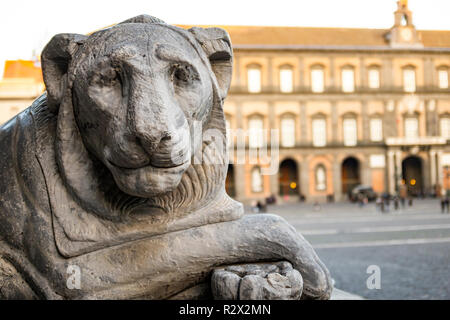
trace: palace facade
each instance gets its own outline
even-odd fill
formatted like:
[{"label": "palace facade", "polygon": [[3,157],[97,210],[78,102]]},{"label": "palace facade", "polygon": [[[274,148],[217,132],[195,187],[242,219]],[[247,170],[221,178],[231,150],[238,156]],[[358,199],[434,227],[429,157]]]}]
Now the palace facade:
[{"label": "palace facade", "polygon": [[270,131],[263,129],[279,129],[279,148],[278,156],[269,150],[279,170],[276,174],[263,175],[268,162],[260,163],[247,152],[245,164],[236,160],[236,151],[231,160],[227,181],[228,192],[239,200],[247,202],[274,195],[281,199],[298,201],[299,196],[309,201],[323,201],[329,196],[337,200],[345,199],[353,187],[360,184],[370,186],[377,192],[394,194],[403,187],[412,195],[427,194],[439,195],[449,187],[450,145],[450,95],[449,82],[450,60],[450,31],[419,31],[414,27],[412,16],[406,1],[399,1],[397,10],[394,14],[394,24],[389,30],[365,29],[221,26],[229,32],[234,48],[234,72],[231,88],[225,103],[225,112],[229,129],[248,129],[247,150],[262,148],[265,140],[270,145]]}]

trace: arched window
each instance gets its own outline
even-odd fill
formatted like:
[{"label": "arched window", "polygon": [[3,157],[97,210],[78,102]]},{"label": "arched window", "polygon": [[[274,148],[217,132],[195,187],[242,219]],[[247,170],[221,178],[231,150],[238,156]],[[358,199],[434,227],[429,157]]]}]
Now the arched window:
[{"label": "arched window", "polygon": [[355,146],[357,143],[357,121],[355,116],[353,115],[348,115],[343,118],[343,141],[345,146]]},{"label": "arched window", "polygon": [[351,66],[346,66],[342,68],[341,73],[341,77],[342,91],[345,92],[354,92],[355,88],[355,81],[354,68]]},{"label": "arched window", "polygon": [[281,129],[281,145],[284,147],[294,147],[295,145],[295,127],[296,127],[294,115],[290,114],[286,114],[281,117],[280,125]]},{"label": "arched window", "polygon": [[258,193],[263,191],[263,181],[260,168],[258,167],[254,167],[251,172],[251,189],[253,193]]},{"label": "arched window", "polygon": [[380,70],[379,66],[370,66],[368,70],[368,84],[369,88],[374,89],[380,88]]},{"label": "arched window", "polygon": [[406,138],[413,139],[419,137],[419,124],[418,117],[416,116],[406,116],[404,122],[404,129],[405,127],[404,133]]},{"label": "arched window", "polygon": [[449,76],[448,67],[443,66],[438,68],[438,85],[440,89],[448,89],[449,87]]},{"label": "arched window", "polygon": [[416,72],[414,66],[407,66],[403,68],[403,88],[405,92],[411,92],[411,93],[416,91]]},{"label": "arched window", "polygon": [[259,115],[254,115],[249,118],[248,124],[249,142],[249,147],[252,148],[259,148],[263,147],[264,139],[264,126],[263,117]]},{"label": "arched window", "polygon": [[327,136],[326,119],[324,116],[320,115],[315,117],[314,117],[312,121],[312,138],[313,146],[319,147],[327,145],[326,144],[327,140]]},{"label": "arched window", "polygon": [[440,136],[446,139],[450,139],[450,115],[446,115],[440,118]]},{"label": "arched window", "polygon": [[293,91],[293,68],[289,65],[284,65],[280,67],[279,75],[280,83],[280,91],[283,93],[289,93]]},{"label": "arched window", "polygon": [[316,166],[315,171],[315,187],[317,191],[322,191],[326,190],[327,186],[326,174],[326,170],[324,166],[321,164],[320,164]]},{"label": "arched window", "polygon": [[261,67],[258,65],[254,64],[247,66],[247,79],[248,91],[251,93],[257,93],[261,92]]},{"label": "arched window", "polygon": [[375,117],[370,119],[370,140],[376,142],[382,141],[383,139],[383,122],[381,117]]},{"label": "arched window", "polygon": [[323,66],[319,65],[315,65],[311,67],[311,88],[312,92],[317,93],[323,92],[324,90],[325,83],[324,78],[324,70]]}]

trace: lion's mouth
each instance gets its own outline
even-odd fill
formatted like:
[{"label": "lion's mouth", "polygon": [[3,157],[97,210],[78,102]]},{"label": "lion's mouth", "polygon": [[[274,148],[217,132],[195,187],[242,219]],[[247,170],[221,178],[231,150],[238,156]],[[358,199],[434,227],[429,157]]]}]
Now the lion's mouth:
[{"label": "lion's mouth", "polygon": [[164,163],[166,164],[149,163],[145,165],[137,167],[131,166],[128,167],[115,164],[114,162],[108,159],[107,160],[109,165],[123,171],[130,171],[144,169],[148,168],[148,169],[152,168],[157,169],[164,169],[168,170],[173,169],[180,169],[187,168],[190,164],[190,160],[188,159],[183,162],[179,164],[170,164]]}]

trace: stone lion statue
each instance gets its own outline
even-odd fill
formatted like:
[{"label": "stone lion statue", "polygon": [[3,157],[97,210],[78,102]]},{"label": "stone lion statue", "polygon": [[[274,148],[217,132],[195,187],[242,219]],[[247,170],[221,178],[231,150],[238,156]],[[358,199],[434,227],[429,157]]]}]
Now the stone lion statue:
[{"label": "stone lion statue", "polygon": [[[230,299],[328,299],[332,290],[330,274],[308,242],[282,218],[274,215],[244,215],[242,205],[228,197],[224,188],[227,166],[225,123],[222,106],[230,84],[232,68],[232,48],[228,34],[220,28],[192,28],[188,30],[169,25],[154,17],[142,15],[90,35],[60,34],[53,37],[43,51],[41,62],[47,91],[28,108],[0,127],[0,297],[4,299],[194,299],[205,298]],[[214,139],[203,139],[207,130],[214,132]]]}]

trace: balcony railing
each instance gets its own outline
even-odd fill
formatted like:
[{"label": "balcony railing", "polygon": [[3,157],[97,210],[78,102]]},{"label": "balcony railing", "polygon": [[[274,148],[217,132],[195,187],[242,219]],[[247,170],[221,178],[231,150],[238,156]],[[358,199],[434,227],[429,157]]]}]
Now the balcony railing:
[{"label": "balcony railing", "polygon": [[249,91],[247,86],[233,86],[229,89],[231,94],[248,94],[252,95],[265,94],[281,94],[285,95],[298,94],[310,94],[314,95],[329,94],[341,94],[345,95],[358,94],[385,94],[390,93],[402,94],[400,93],[409,94],[414,93],[419,94],[423,93],[430,94],[450,94],[450,88],[443,89],[436,86],[417,86],[415,92],[406,92],[402,86],[383,86],[379,88],[372,88],[361,86],[355,87],[355,90],[351,92],[344,92],[340,86],[331,86],[324,88],[324,92],[312,92],[311,87],[307,86],[297,86],[290,92],[281,92],[280,87],[274,86],[263,86],[259,92],[254,93]]}]

